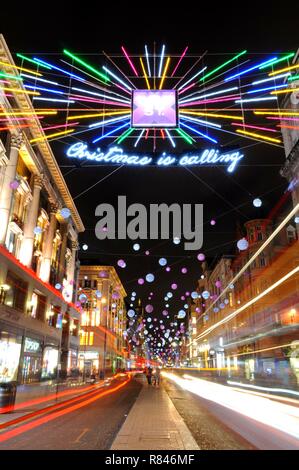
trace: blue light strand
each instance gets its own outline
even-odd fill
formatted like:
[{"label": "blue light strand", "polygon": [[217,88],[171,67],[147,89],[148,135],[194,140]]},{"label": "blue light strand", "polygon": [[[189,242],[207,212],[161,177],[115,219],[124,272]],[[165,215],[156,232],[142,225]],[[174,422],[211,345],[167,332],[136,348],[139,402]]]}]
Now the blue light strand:
[{"label": "blue light strand", "polygon": [[42,87],[30,85],[26,85],[25,83],[24,87],[27,88],[36,90],[45,91],[50,93],[59,94],[61,95],[65,94],[64,92],[52,89],[50,89]]},{"label": "blue light strand", "polygon": [[130,121],[128,121],[128,122],[114,129],[99,137],[93,140],[92,143],[95,143],[117,132],[121,129],[125,127],[130,126]]},{"label": "blue light strand", "polygon": [[283,88],[288,86],[288,84],[283,84],[281,85],[280,85],[268,87],[263,88],[259,89],[252,90],[246,93],[249,94],[256,93],[275,89]]},{"label": "blue light strand", "polygon": [[72,73],[54,65],[42,60],[35,57],[34,56],[33,60],[39,63],[41,63],[50,66],[50,67],[68,75],[72,77],[72,78],[76,78],[80,80],[85,82],[86,81],[84,78],[80,77],[79,76]]},{"label": "blue light strand", "polygon": [[256,64],[256,65],[242,71],[234,75],[228,77],[223,80],[226,82],[242,75],[253,70],[258,68],[263,65],[268,64],[268,63],[273,61],[277,59],[277,57],[274,58],[266,60],[268,61],[263,61],[262,63]]},{"label": "blue light strand", "polygon": [[186,124],[187,123],[180,122],[180,125],[187,128],[197,134],[201,136],[214,143],[218,143],[218,141],[216,139],[212,138],[196,129]]}]

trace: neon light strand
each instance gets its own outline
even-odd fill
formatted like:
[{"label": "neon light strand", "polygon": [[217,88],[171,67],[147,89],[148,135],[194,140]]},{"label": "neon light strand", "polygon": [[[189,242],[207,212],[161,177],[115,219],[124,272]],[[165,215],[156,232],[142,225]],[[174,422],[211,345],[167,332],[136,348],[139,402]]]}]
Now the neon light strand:
[{"label": "neon light strand", "polygon": [[34,64],[35,66],[39,66],[44,68],[47,69],[51,70],[51,67],[50,66],[39,63],[34,60],[31,59],[21,54],[17,53],[16,55],[24,60]]},{"label": "neon light strand", "polygon": [[91,128],[95,128],[104,126],[111,123],[117,122],[123,120],[127,120],[130,116],[130,114],[126,114],[126,115],[116,118],[112,119],[110,119],[95,123],[89,125],[88,127]]},{"label": "neon light strand", "polygon": [[270,59],[261,63],[255,65],[238,73],[228,77],[224,79],[225,82],[229,81],[235,78],[245,74],[260,67],[261,65],[266,64],[270,62],[274,62],[272,61],[278,58],[276,57],[271,59]]},{"label": "neon light strand", "polygon": [[215,139],[205,134],[194,128],[190,126],[185,123],[182,122],[179,124],[185,127],[199,135],[204,138],[214,143],[218,143],[219,142]]},{"label": "neon light strand", "polygon": [[240,95],[227,95],[229,96],[219,97],[218,97],[214,99],[203,100],[193,101],[185,103],[180,103],[180,107],[188,107],[196,105],[200,105],[212,103],[218,103],[222,102],[233,101],[240,98]]},{"label": "neon light strand", "polygon": [[179,95],[183,93],[189,89],[195,86],[196,84],[196,82],[194,82],[188,86],[184,88],[179,91],[178,92]]},{"label": "neon light strand", "polygon": [[150,89],[150,85],[148,79],[145,69],[143,62],[141,57],[140,56],[140,60],[143,73],[144,77],[145,78],[148,89]]},{"label": "neon light strand", "polygon": [[269,128],[261,127],[252,125],[236,123],[232,122],[231,125],[240,127],[241,124],[242,126],[242,127],[255,129],[260,130],[262,130],[276,133],[277,131],[277,130]]},{"label": "neon light strand", "polygon": [[124,132],[116,141],[118,144],[120,143],[128,137],[134,130],[134,128],[130,128],[130,129]]},{"label": "neon light strand", "polygon": [[43,130],[46,131],[55,129],[59,128],[64,127],[74,126],[79,124],[79,122],[75,122],[75,123],[64,124],[56,125],[48,127],[44,127]]},{"label": "neon light strand", "polygon": [[160,132],[163,139],[165,139],[165,135],[163,129],[160,129]]},{"label": "neon light strand", "polygon": [[145,129],[143,129],[139,135],[137,139],[134,144],[134,147],[137,147],[138,144],[145,131]]},{"label": "neon light strand", "polygon": [[204,125],[208,127],[213,127],[220,128],[223,127],[219,124],[213,123],[209,121],[199,119],[185,116],[181,116],[183,119],[188,121]]},{"label": "neon light strand", "polygon": [[30,144],[31,143],[42,141],[50,139],[48,138],[56,137],[68,134],[73,132],[76,129],[70,129],[65,131],[64,131],[47,135],[42,137],[35,138],[30,140]]},{"label": "neon light strand", "polygon": [[192,145],[195,140],[196,139],[194,139],[186,133],[186,132],[179,128],[176,128],[177,133],[181,135],[184,140],[188,142],[188,143]]},{"label": "neon light strand", "polygon": [[121,48],[130,65],[135,75],[138,77],[138,74],[132,62],[123,46]]},{"label": "neon light strand", "polygon": [[262,70],[266,68],[270,67],[277,64],[277,63],[287,60],[295,55],[295,52],[294,52],[292,53],[291,53],[279,59],[278,59],[271,63],[260,67],[259,69]]},{"label": "neon light strand", "polygon": [[150,67],[149,58],[147,47],[147,45],[145,45],[146,60],[147,62],[148,72],[148,76],[151,77],[151,71]]},{"label": "neon light strand", "polygon": [[41,97],[34,97],[34,100],[47,101],[53,102],[68,103],[72,104],[76,102],[75,101],[66,99],[47,98]]},{"label": "neon light strand", "polygon": [[235,60],[239,57],[243,55],[248,51],[246,50],[244,50],[238,54],[231,59],[227,61],[221,65],[211,71],[202,77],[199,81],[200,82],[204,80],[210,76],[215,73],[219,70],[223,68],[230,63]]},{"label": "neon light strand", "polygon": [[195,78],[207,69],[206,65],[204,68],[199,71],[199,72],[194,75],[186,82],[177,89],[180,90],[183,88]]},{"label": "neon light strand", "polygon": [[85,79],[66,70],[56,66],[56,65],[51,64],[43,60],[39,59],[35,57],[34,56],[34,60],[38,62],[39,63],[44,64],[49,66],[53,69],[57,70],[73,78],[75,78],[81,81],[86,81]]},{"label": "neon light strand", "polygon": [[299,130],[299,126],[283,125],[279,125],[277,126],[281,128],[288,129]]},{"label": "neon light strand", "polygon": [[127,110],[117,111],[106,111],[88,114],[78,115],[73,116],[69,116],[68,115],[67,120],[81,119],[93,117],[111,116],[114,115],[126,114],[130,111],[129,107]]},{"label": "neon light strand", "polygon": [[100,79],[106,83],[111,80],[109,78],[109,77],[100,72],[90,65],[86,63],[86,62],[79,58],[77,56],[65,49],[63,50],[64,54],[65,54],[70,57],[76,62],[83,66],[99,77],[100,77]]},{"label": "neon light strand", "polygon": [[287,84],[281,84],[283,85],[279,85],[268,87],[257,89],[252,90],[247,92],[247,94],[250,94],[257,93],[270,90],[274,90],[287,87],[289,85]]},{"label": "neon light strand", "polygon": [[160,59],[159,69],[158,74],[158,78],[162,77],[161,76],[162,70],[162,66],[164,57],[165,49],[165,45],[162,46],[162,47]]},{"label": "neon light strand", "polygon": [[27,128],[31,126],[31,124],[16,124],[14,125],[2,127],[0,127],[0,131],[13,129],[20,128]]},{"label": "neon light strand", "polygon": [[283,72],[285,72],[299,68],[299,64],[295,64],[297,65],[290,66],[282,69],[280,69],[274,72],[269,73],[269,76],[274,76]]},{"label": "neon light strand", "polygon": [[[292,75],[294,76],[290,76],[288,79],[288,81],[299,80],[299,75]],[[288,75],[287,73],[286,75]]]},{"label": "neon light strand", "polygon": [[[103,98],[106,100],[110,100],[110,102],[116,102],[116,104],[121,104],[125,103],[126,105],[130,105],[131,103],[129,100],[125,99],[117,98],[112,96],[108,96],[104,94],[98,93],[93,93],[93,95]],[[77,96],[81,96],[84,98],[91,100],[95,99],[88,96],[86,97],[81,95],[77,95]]]},{"label": "neon light strand", "polygon": [[61,85],[56,82],[51,81],[49,80],[43,79],[36,77],[31,76],[23,73],[20,73],[21,77],[25,77],[30,79],[34,81],[38,81],[51,84],[58,86],[63,86]]},{"label": "neon light strand", "polygon": [[239,133],[250,136],[255,137],[259,139],[267,140],[268,141],[277,143],[281,143],[281,141],[280,139],[270,138],[270,137],[259,134],[249,132],[241,129],[237,129],[236,132]]},{"label": "neon light strand", "polygon": [[[103,96],[105,97],[107,95],[100,94],[96,92],[93,92],[89,90],[83,89],[76,87],[71,87],[72,90],[79,91],[83,93],[89,94],[93,96]],[[116,95],[117,96],[123,100],[129,103],[131,102],[124,96],[120,94],[109,90],[104,88],[99,88],[102,90],[106,93],[107,92],[110,94]],[[114,99],[116,98],[112,97],[108,96],[109,99]]]},{"label": "neon light strand", "polygon": [[10,91],[15,93],[19,93],[31,95],[38,96],[41,94],[37,92],[34,92],[20,89],[5,87],[0,87],[1,90],[6,91]]},{"label": "neon light strand", "polygon": [[50,111],[40,111],[28,112],[24,111],[20,112],[0,112],[0,116],[30,116],[35,117],[35,115],[53,115],[57,114],[57,110],[52,110]]},{"label": "neon light strand", "polygon": [[120,126],[115,129],[114,129],[99,137],[93,140],[92,143],[95,143],[107,137],[108,137],[116,132],[117,132],[125,127],[130,125],[130,124],[129,120],[128,122]]},{"label": "neon light strand", "polygon": [[265,79],[252,82],[252,85],[255,85],[271,81],[281,78],[291,75],[291,73],[284,73],[286,74],[277,75],[277,76]]},{"label": "neon light strand", "polygon": [[254,111],[254,114],[259,115],[271,115],[288,116],[299,116],[299,112],[291,112],[277,111],[279,112],[273,111]]},{"label": "neon light strand", "polygon": [[297,92],[299,91],[299,87],[295,88],[291,88],[283,90],[276,91],[272,91],[270,94],[276,95],[279,94],[288,93]]},{"label": "neon light strand", "polygon": [[170,133],[168,129],[165,129],[166,135],[167,133],[168,138],[170,141],[173,148],[177,147],[176,146],[176,145],[173,139],[172,138]]},{"label": "neon light strand", "polygon": [[63,92],[58,90],[50,89],[33,85],[26,85],[25,83],[24,87],[27,88],[36,90],[45,91],[51,93],[53,93],[62,95],[66,94]]},{"label": "neon light strand", "polygon": [[0,65],[3,65],[7,67],[12,68],[23,71],[31,73],[34,75],[38,76],[42,76],[42,74],[38,72],[32,71],[32,70],[17,66],[1,61],[0,60]]},{"label": "neon light strand", "polygon": [[[217,95],[231,91],[238,90],[238,88],[236,85],[235,87],[231,87],[223,90],[218,90],[220,91],[204,94],[205,95],[200,94],[197,96],[193,96],[192,98],[187,98],[178,102],[182,103],[185,103],[191,101],[195,99],[199,99],[197,100],[204,98]],[[192,94],[194,95],[194,93]]]},{"label": "neon light strand", "polygon": [[183,52],[176,66],[171,75],[171,77],[173,77],[182,60],[186,53],[188,49],[188,45]]},{"label": "neon light strand", "polygon": [[287,121],[299,121],[299,118],[285,117],[281,117],[283,118],[271,116],[266,118],[266,119],[273,120],[277,120],[282,121],[280,120]]},{"label": "neon light strand", "polygon": [[240,103],[253,102],[270,101],[278,98],[274,97],[265,97],[263,98],[258,98],[244,99],[240,99],[235,101],[235,103]]},{"label": "neon light strand", "polygon": [[132,87],[131,87],[125,83],[125,82],[112,72],[105,66],[101,67],[111,76],[120,83],[124,86],[129,90],[131,91],[132,89]]},{"label": "neon light strand", "polygon": [[[5,72],[0,72],[0,77],[2,77],[7,78],[11,80],[11,79],[15,80],[22,81],[22,78],[17,76],[12,75],[4,73]],[[9,83],[8,81],[7,83]]]},{"label": "neon light strand", "polygon": [[159,87],[159,90],[161,90],[165,79],[166,75],[169,65],[170,61],[170,57],[168,57],[166,63],[163,73]]},{"label": "neon light strand", "polygon": [[185,110],[180,112],[183,114],[185,114],[199,116],[216,117],[228,119],[232,119],[241,120],[245,119],[241,116],[232,115],[220,114],[212,114],[212,111],[208,113],[207,112],[193,111],[189,111]]}]

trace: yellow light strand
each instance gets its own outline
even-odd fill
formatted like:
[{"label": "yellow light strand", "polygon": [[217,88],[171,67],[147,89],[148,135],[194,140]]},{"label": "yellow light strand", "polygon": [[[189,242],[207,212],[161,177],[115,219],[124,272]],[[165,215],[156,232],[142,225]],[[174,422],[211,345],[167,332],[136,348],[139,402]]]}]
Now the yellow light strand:
[{"label": "yellow light strand", "polygon": [[200,116],[216,117],[232,119],[239,120],[244,120],[244,118],[240,116],[228,115],[220,114],[216,114],[191,111],[180,111],[181,114],[186,114]]},{"label": "yellow light strand", "polygon": [[33,117],[37,115],[52,115],[57,114],[57,111],[55,110],[52,111],[44,111],[26,112],[0,112],[0,116],[33,116]]},{"label": "yellow light strand", "polygon": [[270,115],[287,116],[299,116],[299,112],[280,112],[270,111],[266,112],[262,111],[254,111],[254,114],[259,115]]},{"label": "yellow light strand", "polygon": [[80,118],[82,119],[83,118],[95,117],[110,116],[116,115],[127,114],[130,110],[130,108],[129,108],[125,111],[119,111],[105,112],[90,114],[85,115],[81,115],[71,116],[67,117],[67,120],[72,120]]},{"label": "yellow light strand", "polygon": [[166,76],[167,71],[170,61],[170,57],[168,57],[166,63],[162,76],[161,81],[159,86],[159,90],[161,90]]},{"label": "yellow light strand", "polygon": [[150,89],[150,85],[148,79],[144,65],[141,57],[140,56],[140,60],[142,68],[142,70],[144,75],[144,79],[145,78],[148,89]]},{"label": "yellow light strand", "polygon": [[254,133],[239,129],[237,129],[236,132],[239,133],[250,136],[265,140],[272,142],[279,143],[281,143],[281,141],[282,140],[273,138],[259,134]]},{"label": "yellow light strand", "polygon": [[51,134],[50,134],[46,136],[41,137],[33,139],[30,140],[30,143],[46,140],[48,140],[50,138],[63,135],[68,134],[74,131],[76,129],[72,129],[68,130]]},{"label": "yellow light strand", "polygon": [[19,70],[29,72],[33,74],[38,76],[42,76],[43,75],[39,73],[26,68],[20,67],[4,62],[0,61],[0,65],[2,65]]},{"label": "yellow light strand", "polygon": [[270,94],[274,95],[286,93],[290,93],[294,92],[299,91],[299,87],[295,88],[292,88],[281,90],[271,92]]},{"label": "yellow light strand", "polygon": [[29,91],[25,90],[12,88],[6,87],[0,87],[1,90],[6,91],[10,91],[16,93],[21,93],[30,95],[34,95],[37,96],[41,94],[38,92]]},{"label": "yellow light strand", "polygon": [[271,76],[276,75],[281,73],[284,72],[291,70],[293,70],[297,68],[299,68],[299,64],[291,66],[281,69],[280,69],[274,72],[272,72],[268,75]]}]

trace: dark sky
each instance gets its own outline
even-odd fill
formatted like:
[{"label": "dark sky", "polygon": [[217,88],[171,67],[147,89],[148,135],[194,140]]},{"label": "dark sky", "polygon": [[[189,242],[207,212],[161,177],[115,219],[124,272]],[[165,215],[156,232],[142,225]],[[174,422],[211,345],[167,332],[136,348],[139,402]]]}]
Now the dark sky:
[{"label": "dark sky", "polygon": [[[223,168],[207,168],[193,169],[195,176],[182,168],[123,168],[75,201],[87,230],[81,237],[81,243],[88,243],[88,252],[79,251],[82,258],[115,265],[120,257],[127,261],[127,269],[117,269],[128,292],[134,290],[145,299],[150,291],[154,292],[155,313],[159,316],[159,307],[172,282],[176,281],[179,285],[178,294],[172,301],[173,313],[177,312],[182,303],[178,298],[186,290],[192,291],[200,274],[199,262],[195,260],[197,252],[185,252],[181,245],[175,247],[171,241],[141,241],[141,252],[135,253],[132,249],[133,242],[100,241],[95,238],[94,229],[96,222],[94,212],[96,205],[102,202],[115,203],[118,195],[126,195],[129,203],[203,203],[205,226],[203,251],[210,260],[222,254],[234,254],[237,240],[236,225],[256,216],[264,216],[279,199],[287,187],[287,182],[278,174],[285,157],[283,149],[241,138],[237,144],[245,149],[244,166],[240,166],[231,177]],[[252,55],[263,59],[267,54],[295,51],[299,44],[298,26],[299,8],[289,5],[285,8],[272,2],[222,2],[221,7],[214,2],[178,2],[176,7],[173,2],[123,2],[120,8],[117,3],[109,1],[93,3],[80,1],[75,7],[73,2],[55,2],[24,3],[10,8],[7,1],[4,9],[6,14],[0,18],[0,28],[12,53],[59,53],[66,47],[73,51],[82,53],[119,52],[122,44],[133,53],[143,51],[144,45],[156,43],[159,48],[164,42],[171,53],[180,53],[188,44],[190,53],[198,54],[206,50],[210,53],[234,53],[246,48]],[[114,168],[81,168],[71,172],[65,178],[74,197],[109,173]],[[53,146],[58,162],[62,165],[71,164],[64,155],[65,144],[56,142]],[[156,272],[156,282],[139,288],[135,280],[149,272]],[[166,257],[172,267],[171,273],[167,273],[159,268],[158,261],[160,256]],[[258,213],[252,205],[252,198],[260,195],[265,203]],[[190,270],[185,276],[179,272],[184,265]],[[213,228],[209,225],[210,218],[215,218],[217,222]],[[221,59],[210,56],[211,63]],[[143,255],[148,248],[152,256]],[[257,168],[257,164],[270,165]],[[63,174],[69,170],[62,167]]]}]

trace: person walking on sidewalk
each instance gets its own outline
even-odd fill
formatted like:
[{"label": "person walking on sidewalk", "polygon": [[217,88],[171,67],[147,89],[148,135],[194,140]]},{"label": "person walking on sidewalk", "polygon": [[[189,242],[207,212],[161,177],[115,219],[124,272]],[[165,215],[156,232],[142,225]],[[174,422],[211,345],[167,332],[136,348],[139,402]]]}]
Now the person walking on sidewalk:
[{"label": "person walking on sidewalk", "polygon": [[149,366],[146,371],[146,375],[148,383],[148,385],[151,385],[152,381],[152,368]]},{"label": "person walking on sidewalk", "polygon": [[160,385],[160,381],[161,373],[159,366],[158,368],[157,366],[154,372],[154,383],[155,387],[156,385]]}]

